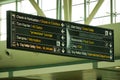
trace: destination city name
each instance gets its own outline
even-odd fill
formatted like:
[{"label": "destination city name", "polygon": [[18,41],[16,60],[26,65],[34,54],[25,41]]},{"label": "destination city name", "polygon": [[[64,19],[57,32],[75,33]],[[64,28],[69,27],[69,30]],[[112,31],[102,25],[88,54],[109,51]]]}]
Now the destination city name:
[{"label": "destination city name", "polygon": [[[39,19],[26,16],[15,15],[17,16],[12,18],[15,18],[19,20],[24,20],[33,22],[45,24],[50,25],[61,27],[61,23],[58,22],[54,20],[49,20],[43,19]],[[29,22],[28,21],[28,23],[29,23]]]}]

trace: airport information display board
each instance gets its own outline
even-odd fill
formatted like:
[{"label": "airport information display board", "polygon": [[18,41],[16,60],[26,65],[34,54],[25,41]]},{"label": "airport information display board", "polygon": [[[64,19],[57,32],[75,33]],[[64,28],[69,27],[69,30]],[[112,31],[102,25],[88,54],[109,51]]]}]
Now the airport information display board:
[{"label": "airport information display board", "polygon": [[22,13],[11,11],[7,11],[7,48],[12,49],[25,50],[29,51],[33,51],[47,54],[51,54],[67,56],[82,58],[86,58],[98,60],[110,61],[114,61],[114,35],[113,31],[114,30],[97,27],[87,25],[64,21],[38,16]]}]

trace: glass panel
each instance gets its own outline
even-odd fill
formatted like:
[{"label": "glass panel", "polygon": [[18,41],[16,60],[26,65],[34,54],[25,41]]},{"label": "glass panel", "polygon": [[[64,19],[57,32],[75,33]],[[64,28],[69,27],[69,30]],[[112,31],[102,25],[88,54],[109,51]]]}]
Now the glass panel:
[{"label": "glass panel", "polygon": [[21,1],[20,5],[19,3],[20,7],[20,10],[19,11],[30,14],[35,14],[36,12],[36,11],[32,5],[29,1],[30,0],[23,0],[25,1]]},{"label": "glass panel", "polygon": [[46,10],[55,9],[56,7],[56,0],[42,0],[42,4],[41,8],[44,10]]},{"label": "glass panel", "polygon": [[116,12],[119,13],[120,13],[120,0],[115,0],[116,2]]},{"label": "glass panel", "polygon": [[78,20],[82,20],[80,19],[84,20],[84,5],[76,5],[78,6],[73,6],[72,9],[72,20],[73,22]]},{"label": "glass panel", "polygon": [[1,19],[5,19],[6,17],[6,12],[7,10],[11,10],[15,11],[15,3],[9,3],[11,4],[6,4],[1,6]]},{"label": "glass panel", "polygon": [[0,41],[6,40],[6,34],[1,34],[0,39]]},{"label": "glass panel", "polygon": [[96,5],[98,1],[94,0],[90,0],[89,4],[88,2],[87,5],[88,3],[87,8],[87,15],[88,15],[92,12]]},{"label": "glass panel", "polygon": [[1,20],[1,24],[0,28],[1,26],[1,32],[0,30],[1,34],[6,34],[6,20]]},{"label": "glass panel", "polygon": [[18,12],[21,12],[22,10],[21,6],[22,8],[22,1],[21,1],[16,4],[18,4],[17,8]]},{"label": "glass panel", "polygon": [[10,10],[15,11],[16,9],[15,10],[16,6],[15,8],[15,3],[11,3],[7,4],[1,5],[1,13],[0,11],[1,16],[0,27],[0,35],[1,33],[0,39],[2,40],[6,40],[6,11]]},{"label": "glass panel", "polygon": [[72,0],[72,5],[84,3],[84,0]]},{"label": "glass panel", "polygon": [[100,8],[96,14],[95,17],[105,16],[110,14],[110,0],[104,0],[104,1]]},{"label": "glass panel", "polygon": [[116,22],[120,22],[120,13],[118,16],[117,14],[116,21]]},{"label": "glass panel", "polygon": [[46,16],[47,17],[56,19],[56,9],[54,10],[46,11],[44,12]]},{"label": "glass panel", "polygon": [[95,26],[99,25],[108,24],[110,23],[110,17],[108,16],[109,17],[104,17],[93,19],[91,23],[89,24],[91,25],[95,25]]}]

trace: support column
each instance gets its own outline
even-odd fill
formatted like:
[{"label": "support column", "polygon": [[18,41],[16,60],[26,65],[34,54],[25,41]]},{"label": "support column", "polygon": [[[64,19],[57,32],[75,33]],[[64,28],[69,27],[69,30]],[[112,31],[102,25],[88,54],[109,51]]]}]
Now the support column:
[{"label": "support column", "polygon": [[87,0],[84,0],[84,24],[86,22],[87,14],[86,10],[87,10],[86,6],[87,8],[86,1]]},{"label": "support column", "polygon": [[113,0],[110,0],[110,22],[112,25],[113,21]]},{"label": "support column", "polygon": [[64,0],[64,20],[67,21],[71,21],[72,11],[72,0]]},{"label": "support column", "polygon": [[94,62],[92,63],[93,65],[93,69],[99,68],[98,67],[98,62]]},{"label": "support column", "polygon": [[9,71],[8,73],[8,77],[11,78],[13,77],[13,71]]},{"label": "support column", "polygon": [[95,80],[102,80],[102,77],[101,76],[97,76],[97,79]]},{"label": "support column", "polygon": [[18,11],[18,0],[16,0],[16,6],[15,4],[16,8],[16,11]]},{"label": "support column", "polygon": [[56,19],[57,19],[61,20],[62,18],[62,0],[57,0],[56,7]]}]

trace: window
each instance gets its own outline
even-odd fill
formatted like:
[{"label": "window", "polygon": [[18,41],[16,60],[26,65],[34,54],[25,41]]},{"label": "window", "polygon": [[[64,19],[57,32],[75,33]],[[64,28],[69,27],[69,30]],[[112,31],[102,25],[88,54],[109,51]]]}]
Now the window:
[{"label": "window", "polygon": [[93,10],[96,5],[98,1],[96,0],[86,0],[86,6],[87,18]]},{"label": "window", "polygon": [[72,0],[72,5],[76,5],[79,4],[77,5],[82,4],[84,3],[84,0]]},{"label": "window", "polygon": [[115,0],[115,6],[116,4],[115,8],[116,18],[116,22],[120,22],[120,11],[119,4],[120,6],[119,2],[120,4],[120,0]]},{"label": "window", "polygon": [[6,40],[6,12],[7,10],[11,10],[15,11],[15,3],[8,3],[10,4],[1,5],[1,9],[0,14],[1,14],[0,19],[0,40]]},{"label": "window", "polygon": [[106,16],[102,17],[98,17],[94,18],[90,24],[91,25],[95,25],[95,26],[99,25],[108,24],[110,23],[110,17],[109,16]]},{"label": "window", "polygon": [[43,10],[46,16],[46,17],[53,18],[55,19],[56,17],[56,0],[41,0],[41,5],[40,5],[42,10]]},{"label": "window", "polygon": [[33,6],[32,5],[29,1],[30,0],[24,0],[20,2],[19,1],[18,7],[19,5],[18,11],[21,12],[25,13],[32,14],[36,15],[37,13]]},{"label": "window", "polygon": [[56,19],[56,9],[52,9],[54,10],[49,10],[44,12],[46,16],[47,17]]},{"label": "window", "polygon": [[91,23],[89,24],[92,25],[96,25],[109,24],[110,22],[110,0],[104,0],[104,2],[103,3],[94,17]]},{"label": "window", "polygon": [[72,22],[75,22],[79,20],[83,20],[84,22],[84,5],[76,5],[72,6]]},{"label": "window", "polygon": [[47,11],[47,10],[56,9],[56,0],[41,0],[41,6],[42,10]]}]

